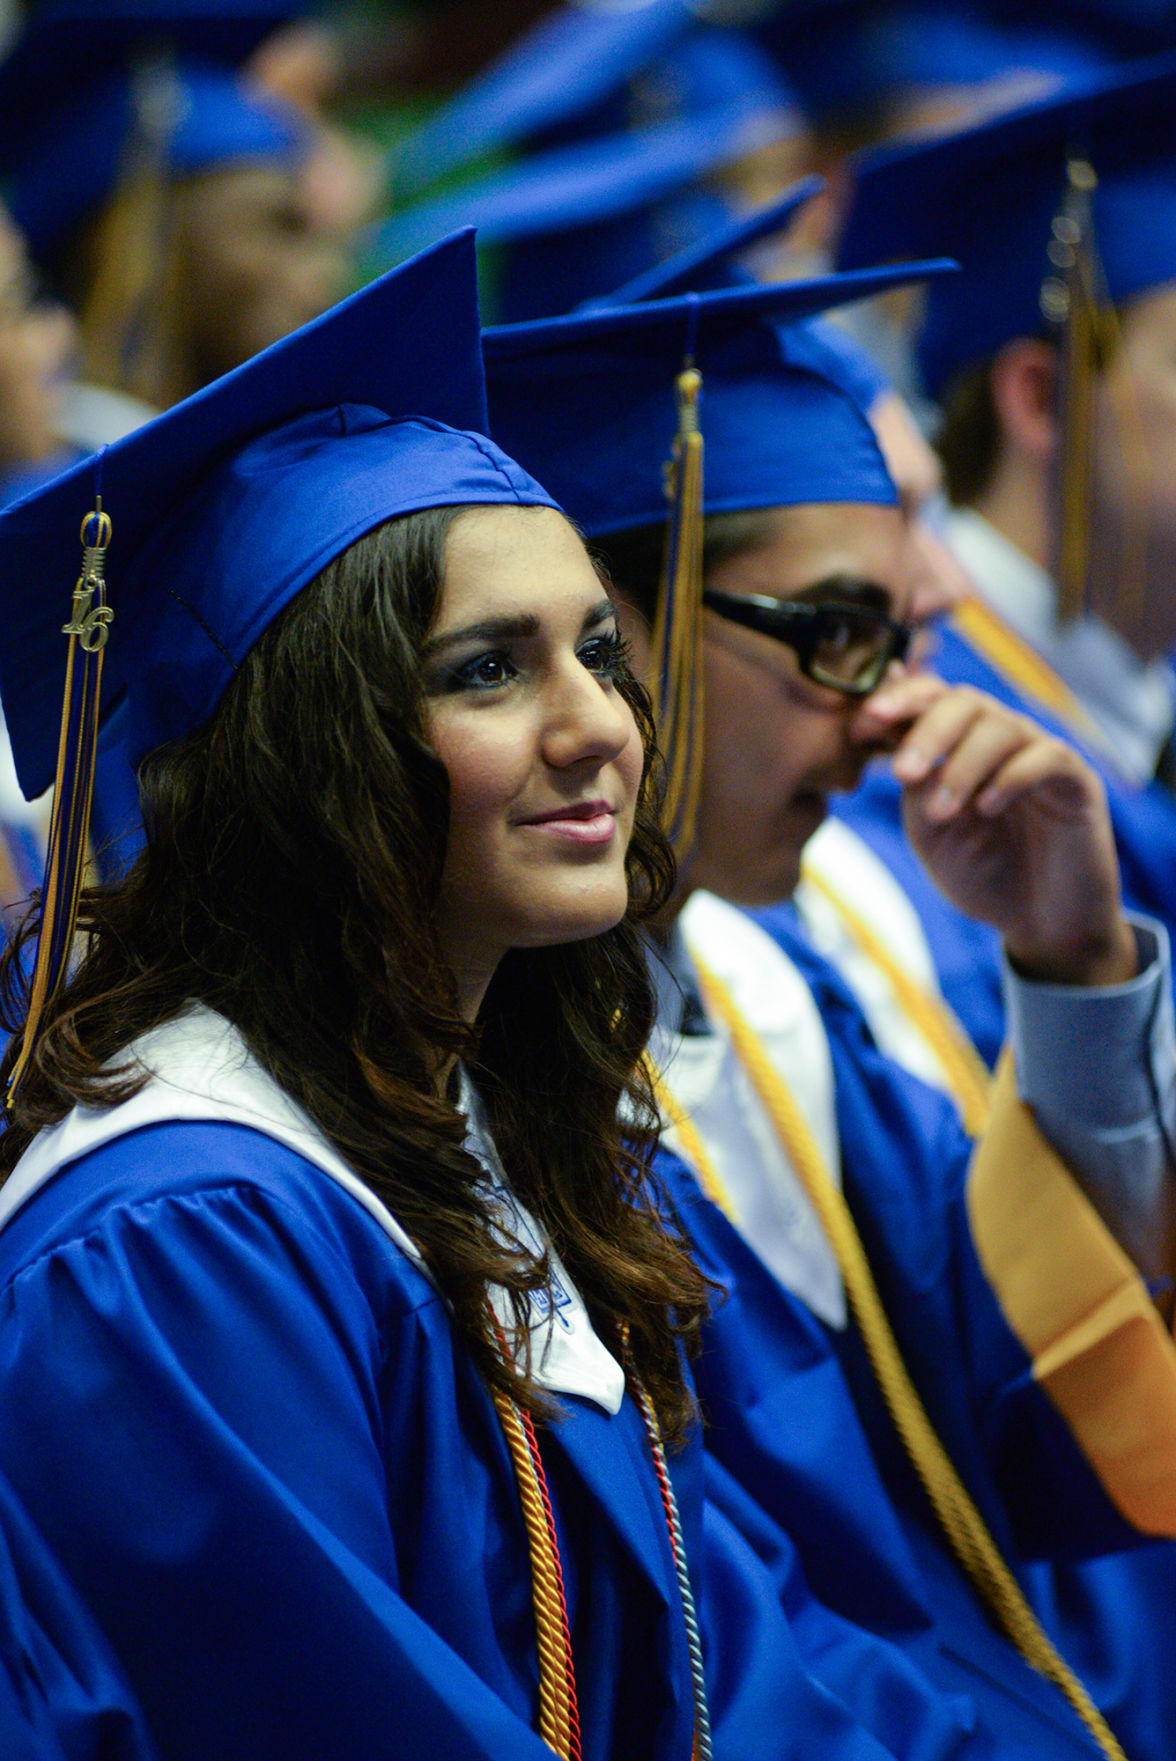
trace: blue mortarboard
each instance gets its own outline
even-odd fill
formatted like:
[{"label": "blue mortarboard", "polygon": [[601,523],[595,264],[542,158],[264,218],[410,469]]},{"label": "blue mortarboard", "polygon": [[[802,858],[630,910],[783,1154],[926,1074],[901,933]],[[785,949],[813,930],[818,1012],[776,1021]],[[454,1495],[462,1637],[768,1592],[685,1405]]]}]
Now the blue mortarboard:
[{"label": "blue mortarboard", "polygon": [[7,179],[7,200],[36,257],[50,255],[80,221],[110,194],[123,172],[129,147],[138,137],[168,175],[181,176],[236,161],[260,158],[290,160],[303,150],[306,129],[293,112],[237,79],[233,68],[280,23],[301,10],[293,2],[189,0],[139,5],[120,0],[98,7],[93,0],[61,0],[37,10],[0,69],[0,164]]},{"label": "blue mortarboard", "polygon": [[836,322],[819,317],[796,327],[790,344],[791,358],[798,364],[809,363],[814,370],[841,388],[867,417],[879,399],[893,389],[891,380],[868,352]]},{"label": "blue mortarboard", "polygon": [[902,93],[946,87],[976,87],[1014,74],[1056,81],[1091,74],[1106,62],[1093,34],[1037,13],[998,18],[990,5],[909,0],[904,4],[877,5],[865,0],[795,0],[789,7],[776,8],[757,32],[777,56],[808,115],[815,119],[869,120]]},{"label": "blue mortarboard", "polygon": [[841,385],[814,369],[807,348],[792,352],[791,325],[820,311],[867,297],[916,277],[938,277],[953,266],[937,263],[675,297],[619,308],[586,310],[566,318],[490,329],[483,335],[491,427],[502,444],[540,477],[590,536],[663,522],[668,510],[660,471],[674,436],[673,382],[687,354],[702,372],[700,415],[705,438],[705,513],[814,502],[894,502],[897,496],[862,410]]},{"label": "blue mortarboard", "polygon": [[66,644],[60,635],[78,566],[78,529],[99,493],[113,526],[105,573],[114,620],[105,652],[104,700],[108,713],[127,698],[126,742],[132,759],[204,721],[253,641],[296,592],[361,534],[399,512],[463,501],[551,503],[549,497],[487,440],[471,233],[419,256],[0,515],[0,582],[12,637],[0,659],[0,691],[22,788],[32,797],[52,781]]},{"label": "blue mortarboard", "polygon": [[653,636],[652,692],[667,763],[667,819],[675,846],[684,857],[692,844],[700,775],[695,755],[701,719],[701,685],[702,521],[708,514],[812,502],[896,503],[897,494],[867,420],[841,388],[792,358],[784,316],[796,321],[837,304],[875,294],[913,271],[883,272],[738,288],[575,314],[567,318],[489,330],[483,341],[492,427],[528,468],[546,475],[566,509],[591,538],[661,524],[667,529],[665,574]]},{"label": "blue mortarboard", "polygon": [[115,718],[130,762],[207,719],[253,643],[305,585],[363,534],[392,517],[430,507],[468,503],[553,506],[549,496],[485,436],[486,423],[472,234],[464,234],[421,255],[0,515],[0,593],[7,605],[11,642],[0,657],[0,693],[22,790],[34,796],[57,774],[38,950],[24,1043],[9,1086],[13,1094],[31,1055],[44,1009],[60,985],[71,947],[85,850],[100,712]]},{"label": "blue mortarboard", "polygon": [[820,177],[806,178],[779,198],[747,215],[733,217],[604,297],[589,302],[595,306],[625,305],[649,299],[665,299],[684,292],[716,291],[725,286],[746,285],[754,278],[738,264],[741,254],[764,238],[787,229],[801,207],[824,187]]},{"label": "blue mortarboard", "polygon": [[637,4],[617,8],[572,4],[556,8],[397,148],[394,181],[399,196],[409,195],[450,174],[473,159],[527,140],[590,109],[619,91],[627,80],[690,28],[694,18],[690,0],[646,0]]},{"label": "blue mortarboard", "polygon": [[1170,58],[1073,84],[1052,95],[950,136],[903,143],[862,156],[837,260],[842,267],[940,250],[956,256],[964,271],[956,284],[930,289],[918,343],[919,364],[931,394],[938,394],[957,371],[986,357],[1015,336],[1040,334],[1047,327],[1041,299],[1046,283],[1057,284],[1053,222],[1064,206],[1068,163],[1075,154],[1090,162],[1098,181],[1091,202],[1092,231],[1109,299],[1119,303],[1176,279],[1176,140],[1172,121],[1176,90],[1176,59]]},{"label": "blue mortarboard", "polygon": [[764,129],[739,105],[728,105],[701,116],[663,122],[533,155],[509,169],[472,180],[458,191],[393,216],[369,229],[361,242],[365,254],[387,262],[420,247],[421,241],[460,224],[475,225],[482,245],[513,246],[500,296],[504,317],[525,318],[561,313],[642,271],[687,237],[706,231],[729,210],[720,196],[700,186],[705,175],[765,141]]}]

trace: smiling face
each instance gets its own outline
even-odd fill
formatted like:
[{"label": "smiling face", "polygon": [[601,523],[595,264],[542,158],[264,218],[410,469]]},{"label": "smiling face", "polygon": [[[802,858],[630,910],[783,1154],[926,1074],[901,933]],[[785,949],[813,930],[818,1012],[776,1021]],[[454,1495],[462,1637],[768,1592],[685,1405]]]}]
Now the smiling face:
[{"label": "smiling face", "polygon": [[623,659],[615,613],[580,539],[563,516],[544,508],[489,507],[460,514],[447,535],[442,596],[422,661],[429,735],[449,780],[450,824],[437,913],[442,950],[456,976],[467,1013],[474,1012],[498,962],[510,948],[549,945],[598,935],[621,920],[629,901],[625,862],[645,757],[633,714],[616,686]]},{"label": "smiling face", "polygon": [[[741,905],[768,904],[788,897],[798,881],[802,848],[826,815],[830,792],[852,788],[872,750],[854,736],[859,702],[805,678],[788,646],[708,612],[704,616],[705,744],[697,839],[688,869],[690,881]],[[901,619],[909,575],[904,518],[896,507],[837,504],[766,511],[761,539],[712,568],[707,584],[733,594],[760,594],[815,603],[848,598]]]}]

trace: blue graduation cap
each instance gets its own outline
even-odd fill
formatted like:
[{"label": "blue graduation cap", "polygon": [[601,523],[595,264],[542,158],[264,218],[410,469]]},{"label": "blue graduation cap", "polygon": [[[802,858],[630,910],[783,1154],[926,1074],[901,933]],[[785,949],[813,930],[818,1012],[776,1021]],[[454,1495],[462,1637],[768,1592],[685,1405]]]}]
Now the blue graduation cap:
[{"label": "blue graduation cap", "polygon": [[57,0],[36,10],[0,69],[0,167],[6,176],[8,204],[37,258],[49,258],[83,219],[106,199],[138,158],[158,166],[166,176],[181,176],[246,159],[296,160],[305,147],[306,127],[291,110],[240,81],[233,69],[278,25],[301,10],[292,0],[174,0],[136,5],[130,0]]},{"label": "blue graduation cap", "polygon": [[702,520],[707,514],[819,502],[894,504],[898,498],[868,421],[844,390],[794,353],[785,324],[881,291],[918,275],[937,275],[953,267],[939,263],[786,283],[756,285],[574,314],[565,318],[487,330],[483,340],[492,428],[514,456],[549,482],[556,497],[590,538],[664,524],[667,534],[664,574],[653,638],[653,696],[667,767],[667,816],[672,838],[683,857],[691,846],[700,772],[694,755],[701,719]]},{"label": "blue graduation cap", "polygon": [[947,137],[908,141],[862,156],[838,254],[839,267],[942,251],[957,257],[964,271],[956,283],[930,289],[916,349],[929,392],[939,394],[958,371],[984,359],[1016,335],[1040,335],[1065,315],[1066,239],[1076,220],[1064,211],[1077,193],[1069,169],[1090,166],[1095,180],[1087,190],[1091,234],[1106,298],[1117,304],[1176,278],[1176,140],[1171,126],[1176,93],[1176,57],[1070,84],[1057,92]]},{"label": "blue graduation cap", "polygon": [[998,17],[992,4],[915,0],[881,6],[865,0],[794,0],[788,7],[774,8],[756,32],[778,58],[807,113],[816,122],[835,121],[871,125],[897,95],[938,88],[975,87],[1013,75],[1056,81],[1092,74],[1105,65],[1106,53],[1092,30],[1084,30],[1073,20],[1056,22],[1040,11]]},{"label": "blue graduation cap", "polygon": [[[32,1016],[60,980],[72,937],[98,726],[120,708],[131,763],[156,746],[193,730],[209,716],[252,644],[289,601],[352,542],[391,517],[423,508],[466,503],[555,505],[545,491],[487,438],[472,234],[466,233],[424,253],[24,500],[0,511],[0,584],[10,635],[0,659],[0,692],[21,787],[30,797],[57,783]],[[67,702],[59,741],[63,677]]]},{"label": "blue graduation cap", "polygon": [[698,182],[709,172],[799,133],[804,124],[793,98],[770,58],[742,31],[698,24],[690,5],[647,0],[626,8],[564,7],[511,49],[494,72],[398,148],[405,161],[393,168],[392,183],[412,194],[426,179],[405,172],[403,164],[429,166],[432,173],[481,157],[490,148],[524,148],[526,157],[512,168],[465,182],[456,192],[397,212],[366,235],[374,261],[386,261],[442,229],[463,221],[477,225],[481,243],[505,246],[498,276],[501,316],[518,319],[566,311],[586,297],[605,293],[726,217],[730,203]]},{"label": "blue graduation cap", "polygon": [[567,317],[489,328],[483,338],[491,428],[501,443],[548,484],[559,502],[591,537],[666,521],[668,505],[660,472],[675,434],[674,380],[688,356],[701,374],[700,423],[705,435],[704,513],[830,501],[893,503],[897,497],[859,403],[817,365],[817,350],[791,341],[793,327],[803,319],[919,279],[937,280],[955,271],[952,262],[938,261],[781,283],[757,284],[613,308],[589,308]]},{"label": "blue graduation cap", "polygon": [[[399,198],[410,197],[474,159],[537,136],[551,126],[576,117],[620,91],[628,79],[691,27],[695,12],[689,0],[638,0],[638,4],[616,7],[570,4],[556,8],[397,147],[392,181]],[[620,127],[624,117],[617,114],[610,128]]]},{"label": "blue graduation cap", "polygon": [[684,292],[717,291],[720,287],[744,285],[754,279],[738,265],[741,254],[763,239],[786,230],[802,206],[824,187],[823,180],[815,176],[803,179],[775,201],[767,203],[750,214],[733,217],[603,297],[585,303],[595,306],[627,305],[648,299],[665,299]]},{"label": "blue graduation cap", "polygon": [[505,271],[500,299],[504,315],[516,319],[561,313],[644,270],[686,236],[707,232],[729,212],[723,198],[700,185],[706,174],[765,141],[764,128],[735,103],[697,117],[673,120],[535,154],[506,170],[473,179],[456,192],[393,215],[368,229],[360,242],[365,256],[380,261],[394,260],[455,225],[475,225],[481,245],[514,247]]}]

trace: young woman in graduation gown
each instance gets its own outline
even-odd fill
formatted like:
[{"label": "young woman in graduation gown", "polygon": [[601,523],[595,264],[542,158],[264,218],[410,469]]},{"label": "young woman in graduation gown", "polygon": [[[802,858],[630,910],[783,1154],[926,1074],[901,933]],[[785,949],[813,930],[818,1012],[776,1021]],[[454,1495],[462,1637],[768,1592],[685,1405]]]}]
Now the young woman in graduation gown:
[{"label": "young woman in graduation gown", "polygon": [[[664,892],[667,858],[651,818],[644,699],[627,674],[612,608],[578,537],[541,488],[486,438],[470,236],[406,264],[317,323],[3,515],[11,642],[0,680],[22,784],[31,794],[57,773],[59,811],[34,979],[7,1062],[9,1109],[0,1193],[0,1533],[29,1607],[3,1635],[12,1693],[0,1701],[0,1752],[23,1753],[43,1729],[73,1757],[503,1756],[682,1757],[749,1754],[884,1761],[887,1751],[803,1671],[779,1598],[731,1524],[703,1501],[700,1441],[685,1362],[706,1299],[703,1281],[659,1220],[641,1151],[621,1143],[616,1109],[644,1118],[636,1068],[653,1009],[632,918]],[[148,844],[126,882],[83,899],[80,959],[66,970],[97,665],[140,771]],[[935,1754],[964,1753],[968,1733],[952,1728]],[[59,683],[67,650],[71,666],[62,736]],[[27,988],[11,963],[9,1004]]]}]

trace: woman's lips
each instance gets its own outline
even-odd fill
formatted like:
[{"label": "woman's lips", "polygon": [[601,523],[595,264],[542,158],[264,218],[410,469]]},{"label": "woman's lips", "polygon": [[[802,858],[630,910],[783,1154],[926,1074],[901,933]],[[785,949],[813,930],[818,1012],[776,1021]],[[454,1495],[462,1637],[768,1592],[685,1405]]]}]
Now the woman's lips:
[{"label": "woman's lips", "polygon": [[617,824],[616,813],[605,801],[594,801],[561,806],[519,822],[523,827],[583,845],[597,845],[607,843],[615,833]]}]

